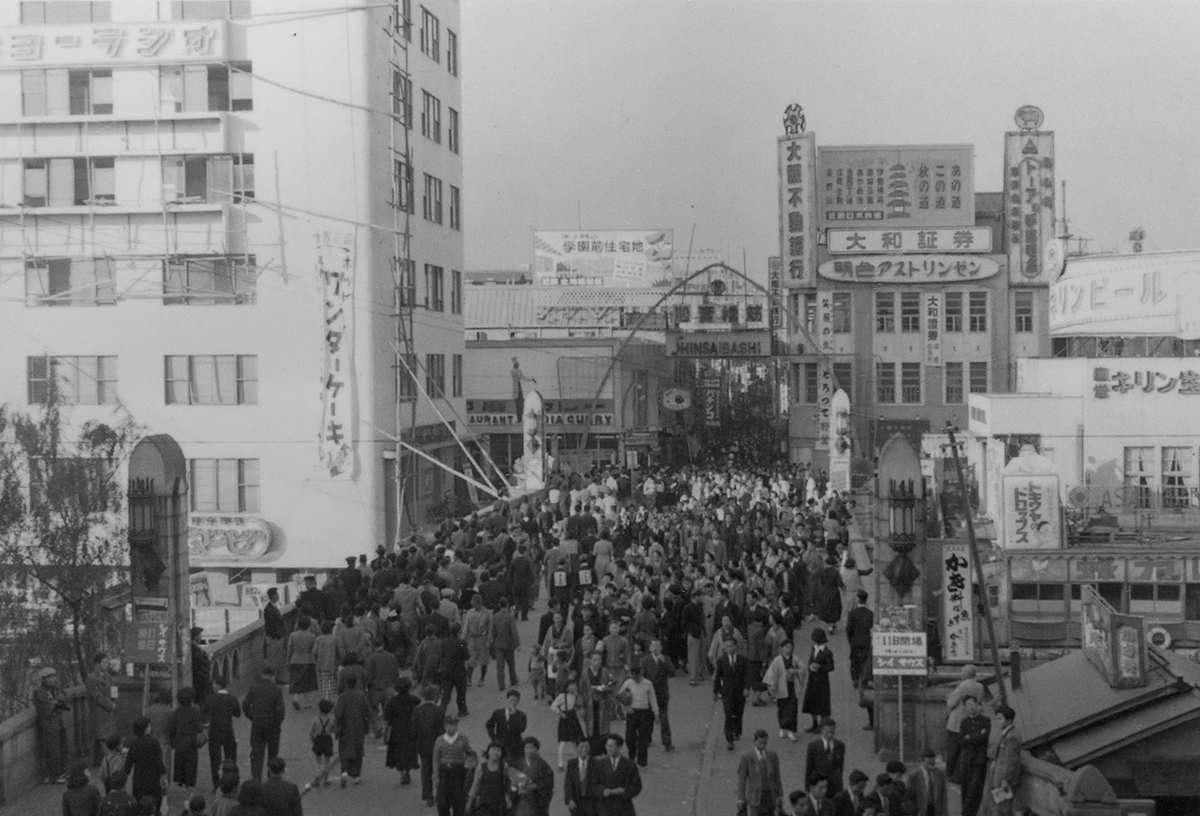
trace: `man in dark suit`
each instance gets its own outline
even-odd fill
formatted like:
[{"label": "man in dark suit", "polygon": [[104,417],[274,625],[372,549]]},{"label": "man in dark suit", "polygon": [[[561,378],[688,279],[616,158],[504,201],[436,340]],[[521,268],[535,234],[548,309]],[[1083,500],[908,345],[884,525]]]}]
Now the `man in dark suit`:
[{"label": "man in dark suit", "polygon": [[503,746],[505,758],[510,763],[519,762],[524,754],[523,743],[524,731],[527,726],[527,716],[517,709],[521,695],[516,689],[510,689],[506,694],[505,707],[495,710],[484,725],[491,740]]},{"label": "man in dark suit", "polygon": [[208,697],[203,708],[209,731],[208,747],[214,788],[218,787],[220,776],[220,766],[223,759],[237,761],[237,744],[233,726],[233,719],[240,718],[242,714],[241,705],[236,697],[228,693],[228,679],[222,675],[215,678],[216,692]]},{"label": "man in dark suit", "polygon": [[734,741],[740,738],[743,726],[742,722],[745,705],[746,660],[738,654],[736,641],[727,639],[722,643],[724,653],[717,661],[714,671],[714,696],[722,700],[725,716],[724,733],[727,740],[727,747],[731,752],[734,748]]},{"label": "man in dark suit", "polygon": [[295,784],[282,778],[287,766],[283,757],[275,756],[268,761],[268,778],[260,787],[261,804],[267,816],[304,816],[299,787]]},{"label": "man in dark suit", "polygon": [[252,777],[261,783],[264,757],[270,759],[278,756],[282,724],[286,714],[282,692],[274,681],[274,672],[270,666],[263,666],[259,679],[252,684],[242,703],[242,711],[251,722],[250,745],[250,760]]},{"label": "man in dark suit", "polygon": [[869,777],[859,769],[851,770],[848,780],[848,788],[843,790],[831,799],[834,809],[834,816],[858,816],[859,809],[866,798],[865,789]]},{"label": "man in dark suit", "polygon": [[835,796],[844,788],[842,783],[845,757],[845,744],[834,737],[837,723],[827,716],[821,723],[821,736],[808,744],[805,769],[805,779],[811,778],[816,774],[823,776],[828,784],[826,794]]},{"label": "man in dark suit", "polygon": [[521,544],[509,565],[510,594],[517,612],[520,616],[522,621],[527,620],[531,601],[531,592],[535,582],[535,576],[532,564],[525,546]]},{"label": "man in dark suit", "polygon": [[857,606],[847,614],[846,633],[850,649],[850,674],[852,683],[857,684],[862,668],[870,658],[872,642],[872,630],[874,623],[874,613],[867,607],[868,593],[861,589],[857,593]]},{"label": "man in dark suit", "polygon": [[669,678],[674,676],[675,668],[671,661],[663,653],[663,645],[660,638],[654,638],[650,644],[650,653],[642,660],[643,674],[653,685],[659,709],[660,734],[663,746],[666,751],[673,750],[672,738],[668,712],[669,700]]},{"label": "man in dark suit", "polygon": [[296,602],[297,608],[308,606],[313,616],[319,621],[331,619],[332,615],[328,613],[325,596],[317,587],[316,576],[311,574],[304,577],[305,588],[298,596]]},{"label": "man in dark suit", "polygon": [[917,807],[917,816],[948,816],[947,781],[944,771],[936,767],[936,753],[931,749],[926,749],[923,755],[921,764],[906,777],[906,785],[909,797],[915,800]]},{"label": "man in dark suit", "polygon": [[632,800],[641,793],[642,785],[639,772],[633,760],[621,755],[622,737],[611,733],[606,739],[606,757],[598,758],[592,765],[594,779],[591,784],[593,795],[597,801],[597,816],[636,816],[636,811]]},{"label": "man in dark suit", "polygon": [[433,752],[436,741],[444,732],[445,712],[436,702],[440,695],[439,687],[428,683],[421,691],[422,702],[414,709],[412,716],[417,752],[420,764],[422,799],[426,806],[431,807],[435,805],[433,783]]},{"label": "man in dark suit", "polygon": [[774,816],[783,807],[783,791],[778,754],[767,748],[768,732],[760,728],[754,735],[754,749],[742,756],[738,770],[738,812],[747,816]]},{"label": "man in dark suit", "polygon": [[590,742],[586,739],[581,739],[576,746],[576,758],[568,761],[565,773],[564,788],[564,799],[570,813],[574,816],[597,816],[597,803],[591,788],[594,771],[594,760],[589,756]]},{"label": "man in dark suit", "polygon": [[792,793],[789,797],[795,816],[833,816],[833,803],[826,797],[828,781],[822,774],[818,773],[808,777],[806,791],[802,795],[799,791]]}]

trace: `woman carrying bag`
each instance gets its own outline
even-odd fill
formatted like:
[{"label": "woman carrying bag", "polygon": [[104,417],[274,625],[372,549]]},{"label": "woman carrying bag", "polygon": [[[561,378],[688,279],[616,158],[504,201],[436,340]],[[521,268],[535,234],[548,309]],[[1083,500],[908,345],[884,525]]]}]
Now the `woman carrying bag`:
[{"label": "woman carrying bag", "polygon": [[791,639],[781,641],[779,654],[772,660],[763,678],[763,683],[767,690],[775,700],[777,705],[777,717],[781,738],[785,737],[795,742],[797,738],[799,703],[807,684],[808,672],[802,661],[798,660],[794,654],[794,646]]}]

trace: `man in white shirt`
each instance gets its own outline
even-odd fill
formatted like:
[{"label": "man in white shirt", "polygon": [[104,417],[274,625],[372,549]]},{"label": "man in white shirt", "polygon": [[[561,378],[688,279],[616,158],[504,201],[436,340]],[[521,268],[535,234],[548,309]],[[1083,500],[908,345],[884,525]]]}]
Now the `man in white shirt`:
[{"label": "man in white shirt", "polygon": [[648,749],[651,738],[655,718],[659,712],[659,706],[652,682],[643,676],[643,665],[638,661],[632,661],[630,668],[630,677],[624,682],[619,690],[618,698],[631,707],[626,718],[626,742],[630,756],[642,769],[648,766]]}]

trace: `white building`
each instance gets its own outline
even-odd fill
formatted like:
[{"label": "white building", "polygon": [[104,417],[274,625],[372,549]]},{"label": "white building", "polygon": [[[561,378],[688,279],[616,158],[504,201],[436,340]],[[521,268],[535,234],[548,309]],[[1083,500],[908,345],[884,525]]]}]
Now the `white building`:
[{"label": "white building", "polygon": [[[15,2],[0,4],[0,401],[31,407],[44,400],[53,375],[76,420],[109,417],[120,404],[150,433],[171,433],[189,459],[192,511],[191,564],[228,571],[250,569],[254,581],[285,579],[293,570],[337,566],[343,556],[369,551],[412,529],[454,484],[448,474],[423,460],[400,456],[407,496],[397,513],[396,430],[450,467],[462,461],[456,436],[463,435],[462,198],[459,8],[457,0],[399,0],[391,6],[356,0]],[[396,348],[404,351],[418,383],[397,363]]]}]

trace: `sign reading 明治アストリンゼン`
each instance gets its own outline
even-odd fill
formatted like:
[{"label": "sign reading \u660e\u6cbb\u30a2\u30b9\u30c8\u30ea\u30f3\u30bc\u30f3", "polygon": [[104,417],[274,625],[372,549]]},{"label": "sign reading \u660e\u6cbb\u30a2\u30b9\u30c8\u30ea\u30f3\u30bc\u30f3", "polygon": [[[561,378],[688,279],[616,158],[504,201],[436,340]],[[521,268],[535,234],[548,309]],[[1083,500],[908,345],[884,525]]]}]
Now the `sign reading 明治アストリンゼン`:
[{"label": "sign reading \u660e\u6cbb\u30a2\u30b9\u30c8\u30ea\u30f3\u30bc\u30f3", "polygon": [[719,358],[766,357],[771,356],[771,340],[769,332],[691,333],[667,333],[666,352],[667,357]]},{"label": "sign reading \u660e\u6cbb\u30a2\u30b9\u30c8\u30ea\u30f3\u30bc\u30f3", "polygon": [[885,281],[899,283],[934,283],[939,284],[986,279],[997,274],[1000,268],[997,262],[984,257],[957,255],[912,255],[908,256],[865,256],[827,261],[820,265],[819,273],[822,278],[843,281]]},{"label": "sign reading \u660e\u6cbb\u30a2\u30b9\u30c8\u30ea\u30f3\u30bc\u30f3", "polygon": [[822,228],[860,225],[877,227],[975,227],[972,145],[938,145],[931,146],[824,147],[818,151],[818,204]]}]

